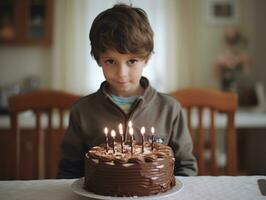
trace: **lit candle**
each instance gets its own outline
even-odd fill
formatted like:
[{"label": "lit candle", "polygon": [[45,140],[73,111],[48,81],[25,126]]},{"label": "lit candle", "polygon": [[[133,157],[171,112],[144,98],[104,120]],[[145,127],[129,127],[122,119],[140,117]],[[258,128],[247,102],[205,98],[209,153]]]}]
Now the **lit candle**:
[{"label": "lit candle", "polygon": [[104,130],[106,141],[106,152],[108,152],[108,128],[106,127],[105,126]]},{"label": "lit candle", "polygon": [[141,140],[142,146],[142,154],[144,151],[144,136],[145,132],[145,128],[144,125],[141,129],[142,141]]},{"label": "lit candle", "polygon": [[111,135],[113,139],[113,153],[115,153],[115,139],[116,133],[113,129],[111,132]]},{"label": "lit candle", "polygon": [[[128,129],[127,129],[129,132],[130,128],[133,128],[133,125],[131,119],[128,123]],[[127,133],[128,133],[128,132],[127,131]],[[127,138],[127,140],[128,140],[128,139]]]},{"label": "lit candle", "polygon": [[128,123],[128,127],[131,128],[132,128],[132,123],[131,119]]},{"label": "lit candle", "polygon": [[154,137],[155,131],[154,127],[151,127],[152,139],[152,152],[154,148]]},{"label": "lit candle", "polygon": [[118,127],[119,128],[119,132],[121,137],[120,136],[121,140],[121,153],[123,153],[123,127],[121,123],[120,123]]},{"label": "lit candle", "polygon": [[131,155],[133,155],[133,137],[134,131],[132,127],[130,129],[129,127],[130,141],[131,151]]}]

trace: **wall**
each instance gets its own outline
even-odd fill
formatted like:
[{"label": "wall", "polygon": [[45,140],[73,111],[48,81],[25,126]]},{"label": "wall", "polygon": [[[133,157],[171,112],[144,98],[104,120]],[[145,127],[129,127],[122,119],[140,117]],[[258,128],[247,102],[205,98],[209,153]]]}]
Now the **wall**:
[{"label": "wall", "polygon": [[30,75],[38,76],[40,79],[41,87],[50,87],[51,78],[50,74],[51,68],[51,48],[27,47],[1,47],[0,50],[0,87],[7,86],[14,84],[20,83],[25,78]]},{"label": "wall", "polygon": [[266,6],[266,1],[264,0],[256,0],[256,2],[254,5],[254,12],[253,14],[255,21],[253,28],[254,30],[254,54],[255,60],[256,62],[254,66],[253,75],[257,80],[262,82],[266,90],[266,81],[265,77],[266,71],[266,36],[265,38],[266,32],[266,28],[265,24],[266,14],[265,10]]},{"label": "wall", "polygon": [[[179,43],[177,44],[179,51],[179,68],[180,68],[178,76],[180,80],[178,85],[182,87],[188,86],[193,86],[218,87],[218,82],[214,77],[214,71],[213,64],[218,56],[225,52],[226,48],[223,41],[223,35],[224,31],[227,27],[234,26],[239,27],[242,32],[249,38],[249,44],[246,50],[253,55],[254,53],[254,41],[255,35],[253,30],[255,25],[255,17],[253,14],[254,10],[254,6],[259,0],[254,1],[244,0],[238,1],[239,11],[239,20],[235,23],[226,23],[218,22],[216,23],[209,20],[206,16],[206,7],[209,0],[198,0],[200,1],[191,0],[187,1],[180,1],[178,12],[180,13],[179,26]],[[263,8],[261,8],[261,12],[263,12]]]}]

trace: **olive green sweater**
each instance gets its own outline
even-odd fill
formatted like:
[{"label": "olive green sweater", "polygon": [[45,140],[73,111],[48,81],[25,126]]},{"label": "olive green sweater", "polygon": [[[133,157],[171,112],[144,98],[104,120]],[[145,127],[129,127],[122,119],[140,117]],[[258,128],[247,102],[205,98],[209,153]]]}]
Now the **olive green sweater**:
[{"label": "olive green sweater", "polygon": [[[111,97],[108,93],[108,84],[106,81],[102,83],[100,89],[96,92],[82,98],[74,104],[71,110],[70,117],[69,126],[66,132],[61,148],[61,160],[59,166],[58,178],[76,178],[84,176],[84,157],[89,148],[105,142],[105,136],[103,132],[104,127],[117,130],[120,122],[125,127],[130,119],[133,123],[134,133],[134,138],[137,142],[140,141],[140,127],[145,126],[147,131],[153,125],[156,130],[156,137],[168,145],[172,147],[175,155],[175,175],[188,176],[197,174],[197,166],[195,158],[192,153],[192,141],[183,116],[180,104],[171,96],[158,92],[149,85],[149,82],[146,78],[142,77],[140,82],[145,90],[143,94],[133,104],[128,115],[113,102]],[[146,137],[151,133],[147,132]],[[127,140],[127,133],[125,136]]]}]

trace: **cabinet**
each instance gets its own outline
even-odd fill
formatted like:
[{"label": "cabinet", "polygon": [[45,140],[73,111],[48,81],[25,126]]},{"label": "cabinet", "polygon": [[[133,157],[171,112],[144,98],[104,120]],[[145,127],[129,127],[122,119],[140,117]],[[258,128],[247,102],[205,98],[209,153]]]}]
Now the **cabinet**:
[{"label": "cabinet", "polygon": [[51,45],[52,39],[53,2],[54,0],[0,0],[0,46],[7,45],[40,45],[47,46]]}]

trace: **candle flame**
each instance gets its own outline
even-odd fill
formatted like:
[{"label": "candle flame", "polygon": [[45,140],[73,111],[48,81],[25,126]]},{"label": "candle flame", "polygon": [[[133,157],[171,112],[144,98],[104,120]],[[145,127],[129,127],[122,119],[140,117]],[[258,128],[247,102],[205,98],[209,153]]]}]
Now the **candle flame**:
[{"label": "candle flame", "polygon": [[116,134],[115,130],[113,130],[111,131],[111,135],[113,138],[117,135]]},{"label": "candle flame", "polygon": [[151,132],[154,136],[155,130],[155,128],[153,127],[151,127]]},{"label": "candle flame", "polygon": [[129,128],[129,133],[132,137],[134,133],[134,132],[133,128]]},{"label": "candle flame", "polygon": [[123,133],[123,127],[121,122],[119,125],[119,127],[118,125],[120,135],[124,134]]},{"label": "candle flame", "polygon": [[131,119],[128,123],[128,127],[131,128],[132,128],[133,125]]},{"label": "candle flame", "polygon": [[107,137],[108,132],[108,128],[106,127],[105,126],[104,131],[104,132]]},{"label": "candle flame", "polygon": [[141,134],[144,135],[145,133],[145,129],[144,125],[141,129]]}]

